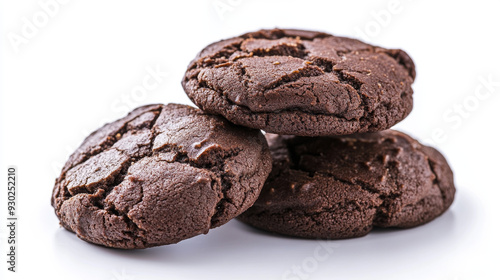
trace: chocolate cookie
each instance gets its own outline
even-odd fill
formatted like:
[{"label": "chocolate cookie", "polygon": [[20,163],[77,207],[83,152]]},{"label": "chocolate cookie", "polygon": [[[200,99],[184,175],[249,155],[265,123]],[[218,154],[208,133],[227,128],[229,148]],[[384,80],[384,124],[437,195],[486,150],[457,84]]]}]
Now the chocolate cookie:
[{"label": "chocolate cookie", "polygon": [[310,31],[273,29],[249,33],[233,38],[214,43],[202,50],[190,64],[182,82],[184,89],[193,102],[205,111],[223,116],[234,123],[275,133],[305,136],[326,136],[379,131],[389,128],[403,119],[411,112],[413,104],[411,86],[415,77],[415,67],[410,57],[402,50],[379,48],[353,39]]},{"label": "chocolate cookie", "polygon": [[273,159],[273,170],[265,184],[260,197],[251,208],[238,217],[241,221],[261,229],[282,234],[307,238],[321,238],[334,239],[356,237],[365,235],[374,227],[394,227],[405,228],[417,226],[430,221],[444,212],[452,203],[455,192],[453,174],[444,157],[435,149],[422,145],[410,137],[400,132],[388,130],[383,132],[345,136],[312,138],[288,136],[266,135]]},{"label": "chocolate cookie", "polygon": [[78,237],[86,241],[110,247],[132,249],[175,243],[202,233],[206,233],[212,228],[222,225],[251,206],[257,198],[265,180],[271,170],[271,159],[267,143],[260,131],[236,126],[217,116],[208,115],[199,110],[183,105],[170,104],[166,105],[151,105],[137,108],[125,117],[102,127],[90,135],[70,157],[55,184],[51,203],[63,227],[76,233]]}]

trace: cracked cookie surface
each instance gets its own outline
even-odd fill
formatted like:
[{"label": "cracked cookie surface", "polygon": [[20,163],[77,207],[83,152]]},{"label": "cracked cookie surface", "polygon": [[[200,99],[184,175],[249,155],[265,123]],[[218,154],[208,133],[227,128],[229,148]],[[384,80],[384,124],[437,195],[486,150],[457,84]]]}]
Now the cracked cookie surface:
[{"label": "cracked cookie surface", "polygon": [[130,249],[172,244],[208,231],[227,222],[251,206],[257,198],[265,180],[271,170],[271,158],[265,138],[260,131],[236,126],[218,116],[209,115],[189,106],[173,104],[163,105],[158,104],[139,107],[123,118],[104,126],[91,134],[69,158],[55,184],[52,197],[52,204],[62,226],[75,233],[83,240],[110,247]]},{"label": "cracked cookie surface", "polygon": [[202,110],[223,116],[234,123],[249,127],[261,129],[271,133],[307,136],[326,136],[379,131],[389,128],[406,117],[410,112],[413,105],[411,85],[415,77],[415,67],[410,57],[402,50],[386,49],[369,45],[353,39],[310,31],[273,29],[249,33],[233,38],[214,43],[202,50],[190,64],[182,82],[183,87],[188,95]]},{"label": "cracked cookie surface", "polygon": [[273,159],[273,169],[256,203],[239,217],[241,221],[264,230],[297,237],[335,239],[356,237],[365,235],[374,227],[394,227],[405,228],[417,226],[430,221],[443,213],[451,204],[454,198],[455,190],[452,172],[444,157],[435,149],[422,145],[407,135],[393,130],[389,130],[376,133],[314,138],[266,134]]}]

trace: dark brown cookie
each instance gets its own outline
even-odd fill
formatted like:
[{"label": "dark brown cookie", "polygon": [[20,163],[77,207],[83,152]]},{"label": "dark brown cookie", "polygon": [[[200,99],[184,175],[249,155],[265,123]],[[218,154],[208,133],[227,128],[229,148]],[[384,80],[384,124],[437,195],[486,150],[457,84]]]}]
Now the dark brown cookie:
[{"label": "dark brown cookie", "polygon": [[415,67],[410,57],[402,50],[379,48],[353,39],[310,31],[273,29],[249,33],[233,38],[214,43],[203,49],[190,64],[182,82],[184,89],[193,102],[205,111],[223,116],[234,123],[275,133],[305,136],[326,136],[379,131],[389,128],[403,119],[411,112],[413,104],[411,86],[415,77]]},{"label": "dark brown cookie", "polygon": [[271,159],[267,143],[260,131],[236,126],[217,116],[208,115],[199,110],[183,105],[170,104],[166,105],[151,105],[138,108],[125,117],[102,127],[90,135],[70,157],[57,180],[53,191],[52,204],[63,227],[76,233],[82,240],[110,247],[131,249],[149,247],[174,243],[207,232],[212,228],[222,225],[251,206],[257,198],[265,180],[271,170]]},{"label": "dark brown cookie", "polygon": [[422,145],[410,137],[400,132],[388,130],[383,132],[345,136],[312,138],[288,136],[266,135],[273,159],[273,170],[265,184],[260,197],[251,208],[238,217],[241,221],[261,229],[282,234],[307,238],[323,238],[332,239],[356,237],[365,235],[374,227],[394,227],[405,228],[417,226],[430,221],[444,212],[452,203],[455,192],[453,174],[444,157],[435,149]]}]

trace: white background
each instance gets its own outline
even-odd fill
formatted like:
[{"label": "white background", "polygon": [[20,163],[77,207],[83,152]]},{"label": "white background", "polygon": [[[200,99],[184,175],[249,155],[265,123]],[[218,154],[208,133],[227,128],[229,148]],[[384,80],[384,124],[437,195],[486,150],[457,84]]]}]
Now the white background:
[{"label": "white background", "polygon": [[[76,0],[50,7],[48,16],[42,5],[50,0],[1,1],[0,119],[1,139],[0,170],[1,192],[1,279],[36,279],[48,277],[52,279],[416,279],[500,279],[498,264],[500,248],[498,235],[500,227],[499,138],[500,77],[499,6],[497,1],[429,1],[252,1],[248,0],[172,1],[88,1]],[[431,223],[410,230],[377,230],[363,238],[325,242],[285,238],[256,231],[236,221],[179,244],[137,251],[113,250],[89,244],[61,228],[50,204],[53,183],[67,157],[79,145],[86,135],[106,122],[121,117],[129,110],[142,104],[174,102],[192,104],[183,92],[180,82],[188,63],[202,47],[214,41],[262,28],[287,27],[310,29],[359,38],[380,46],[405,49],[417,64],[417,78],[414,85],[414,111],[397,128],[441,149],[454,169],[457,192],[456,200],[449,211]],[[18,201],[18,273],[6,272],[6,174],[8,165],[17,165],[19,172]],[[145,91],[140,87],[150,71],[161,71],[156,87]]]}]

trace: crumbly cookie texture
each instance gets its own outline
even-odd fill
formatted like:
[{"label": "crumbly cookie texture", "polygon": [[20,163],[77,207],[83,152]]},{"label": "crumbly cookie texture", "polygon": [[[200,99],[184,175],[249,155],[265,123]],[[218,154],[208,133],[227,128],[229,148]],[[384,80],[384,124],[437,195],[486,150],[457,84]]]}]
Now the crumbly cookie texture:
[{"label": "crumbly cookie texture", "polygon": [[271,160],[267,143],[260,131],[236,126],[217,116],[208,115],[199,110],[183,105],[170,104],[144,106],[136,109],[123,118],[107,125],[92,133],[69,158],[55,184],[51,202],[62,226],[75,233],[83,240],[110,247],[130,249],[143,248],[174,243],[207,232],[212,228],[219,226],[240,214],[254,203],[271,169]]},{"label": "crumbly cookie texture", "polygon": [[434,219],[448,209],[454,198],[455,190],[452,172],[444,157],[435,149],[422,145],[407,135],[396,131],[388,130],[378,133],[331,137],[310,138],[289,136],[267,135],[273,159],[273,169],[256,203],[238,218],[243,222],[268,231],[297,237],[335,239],[357,237],[365,235],[374,227],[393,227],[406,228],[421,225]]},{"label": "crumbly cookie texture", "polygon": [[187,94],[202,110],[223,116],[234,123],[249,127],[261,129],[273,133],[306,136],[326,136],[379,131],[389,128],[406,117],[412,109],[413,103],[411,85],[415,78],[415,67],[410,57],[402,50],[380,48],[353,39],[312,31],[274,29],[249,33],[233,38],[214,43],[203,49],[190,64],[184,77],[182,84]]}]

